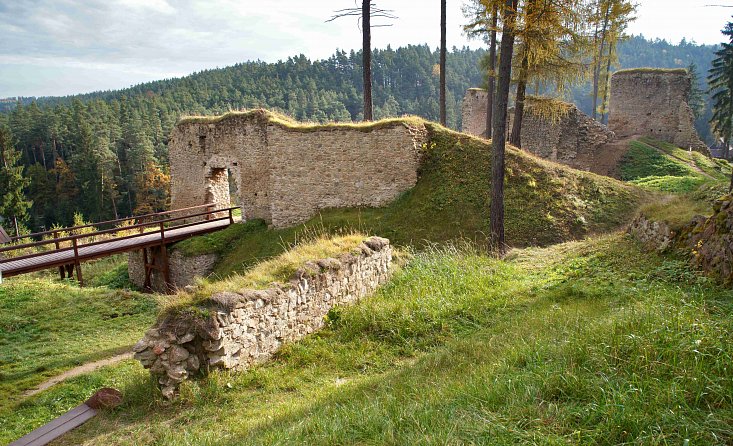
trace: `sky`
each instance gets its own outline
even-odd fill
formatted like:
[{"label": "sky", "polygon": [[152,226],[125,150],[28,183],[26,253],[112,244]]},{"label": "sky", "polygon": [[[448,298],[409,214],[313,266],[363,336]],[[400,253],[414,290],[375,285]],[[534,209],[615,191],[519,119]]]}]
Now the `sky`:
[{"label": "sky", "polygon": [[[336,49],[348,50],[361,48],[361,38],[356,18],[342,18],[333,22],[325,22],[337,9],[354,7],[353,0],[0,0],[0,97],[65,95],[126,87],[143,82],[186,75],[200,70],[226,66],[250,60],[273,62],[302,53],[312,59],[328,58]],[[709,3],[733,6],[733,0],[639,0],[638,19],[629,28],[628,32],[678,43],[682,38],[699,43],[714,44],[723,40],[720,31],[733,13],[733,8],[705,7]],[[398,17],[390,26],[373,29],[373,46],[379,48],[427,43],[436,48],[439,44],[440,0],[376,0],[379,7],[393,10]],[[462,33],[464,0],[448,0],[448,46],[482,46],[482,41],[468,40]]]}]

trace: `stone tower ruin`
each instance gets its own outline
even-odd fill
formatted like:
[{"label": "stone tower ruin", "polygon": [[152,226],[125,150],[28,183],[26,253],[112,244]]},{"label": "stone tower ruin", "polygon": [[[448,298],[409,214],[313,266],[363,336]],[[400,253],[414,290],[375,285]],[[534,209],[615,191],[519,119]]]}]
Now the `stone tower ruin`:
[{"label": "stone tower ruin", "polygon": [[621,138],[636,136],[647,136],[672,143],[685,149],[689,148],[709,155],[709,149],[700,139],[694,127],[694,117],[689,102],[692,80],[686,69],[665,70],[661,69],[641,69],[619,70],[611,77],[611,95],[609,117],[609,128]]}]

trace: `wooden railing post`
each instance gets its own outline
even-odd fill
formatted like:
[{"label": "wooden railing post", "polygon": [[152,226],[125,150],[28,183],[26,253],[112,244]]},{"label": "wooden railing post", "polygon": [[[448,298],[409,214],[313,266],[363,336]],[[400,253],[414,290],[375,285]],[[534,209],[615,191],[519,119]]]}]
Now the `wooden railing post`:
[{"label": "wooden railing post", "polygon": [[229,211],[229,218],[230,224],[232,224],[234,223],[233,216],[233,210],[230,206],[228,213]]},{"label": "wooden railing post", "polygon": [[75,236],[72,240],[74,252],[74,262],[76,270],[77,279],[79,283],[80,287],[83,287],[83,280],[78,251],[78,246],[77,239]]},{"label": "wooden railing post", "polygon": [[[56,250],[60,250],[60,244],[58,240],[58,231],[53,231],[52,235],[53,235]],[[61,280],[65,278],[65,270],[63,265],[58,267]]]},{"label": "wooden railing post", "polygon": [[162,269],[166,290],[167,292],[171,290],[172,286],[170,278],[169,261],[167,253],[164,230],[164,224],[162,221],[160,224],[161,237],[161,241],[160,252],[162,259]]}]

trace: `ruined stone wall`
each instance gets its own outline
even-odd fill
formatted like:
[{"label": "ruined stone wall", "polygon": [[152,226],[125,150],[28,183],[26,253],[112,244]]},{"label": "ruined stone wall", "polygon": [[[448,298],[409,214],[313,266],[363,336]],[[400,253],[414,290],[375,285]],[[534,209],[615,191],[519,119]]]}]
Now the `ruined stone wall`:
[{"label": "ruined stone wall", "polygon": [[486,134],[487,97],[487,93],[485,89],[470,88],[465,94],[462,105],[462,131],[471,135],[481,136]]},{"label": "ruined stone wall", "polygon": [[353,302],[367,296],[388,280],[391,270],[392,251],[388,240],[377,237],[366,239],[353,253],[308,263],[295,274],[289,284],[275,286],[266,290],[236,290],[215,294],[206,305],[211,313],[208,317],[187,315],[169,316],[155,325],[133,349],[136,357],[157,379],[166,397],[173,397],[179,384],[186,379],[210,368],[243,369],[268,359],[284,343],[300,339],[323,326],[325,316],[332,307]]},{"label": "ruined stone wall", "polygon": [[[521,142],[522,148],[543,158],[562,163],[581,170],[594,170],[595,160],[607,144],[615,139],[615,135],[604,126],[583,113],[572,104],[563,104],[567,111],[555,121],[541,116],[533,111],[532,99],[528,97],[522,123]],[[463,132],[479,136],[485,132],[486,106],[486,90],[472,89],[465,95],[463,106]],[[508,115],[507,132],[510,132],[513,122],[514,109],[510,108]]]},{"label": "ruined stone wall", "polygon": [[235,176],[245,219],[262,218],[278,228],[303,222],[324,208],[384,205],[416,184],[421,145],[426,141],[425,130],[411,127],[401,122],[369,127],[341,125],[293,127],[273,122],[265,111],[226,115],[213,121],[201,120],[183,121],[174,130],[169,144],[171,167],[171,199],[173,208],[187,207],[218,199],[225,194],[217,177],[223,168],[229,168]]},{"label": "ruined stone wall", "polygon": [[693,149],[709,155],[707,147],[700,139],[694,127],[694,117],[688,104],[691,88],[691,77],[685,69],[673,70],[635,69],[619,71],[612,75],[609,117],[609,127],[621,138],[635,136],[647,136],[672,143],[680,147]]},{"label": "ruined stone wall", "polygon": [[661,251],[669,249],[674,249],[689,257],[691,264],[729,286],[733,286],[733,195],[729,194],[718,199],[713,206],[713,214],[709,217],[697,216],[688,224],[678,229],[671,229],[669,225],[662,221],[655,221],[643,215],[639,216],[628,228],[628,232],[638,240],[645,244],[647,249],[655,249]]},{"label": "ruined stone wall", "polygon": [[[210,275],[218,259],[217,254],[207,254],[195,256],[187,256],[174,248],[169,251],[169,270],[171,290],[166,286],[162,272],[156,270],[152,271],[151,280],[151,287],[153,291],[164,293],[174,290],[183,288],[194,283],[197,278],[204,278]],[[145,280],[145,271],[142,252],[138,251],[128,252],[128,273],[131,282],[139,288],[143,288]],[[156,259],[151,259],[157,264],[161,264],[160,252],[154,249]]]}]

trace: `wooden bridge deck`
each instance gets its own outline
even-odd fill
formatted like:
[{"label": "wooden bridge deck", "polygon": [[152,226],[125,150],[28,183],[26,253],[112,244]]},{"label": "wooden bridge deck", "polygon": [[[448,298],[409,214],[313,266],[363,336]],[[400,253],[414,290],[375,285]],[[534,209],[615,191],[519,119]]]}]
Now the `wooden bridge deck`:
[{"label": "wooden bridge deck", "polygon": [[[78,281],[83,284],[80,266],[82,262],[131,251],[142,250],[146,269],[146,287],[152,270],[163,271],[168,284],[168,266],[166,245],[191,237],[223,229],[234,223],[233,210],[238,208],[233,207],[222,209],[215,204],[207,204],[193,207],[69,228],[10,238],[11,245],[0,247],[0,283],[2,278],[58,267],[62,279],[67,275],[71,278],[75,268]],[[162,247],[163,265],[148,262],[147,248]],[[111,229],[97,231],[97,226],[118,225]],[[193,214],[189,212],[203,208],[207,210]],[[16,244],[26,239],[36,241],[20,244]],[[48,245],[53,245],[53,249],[39,248]],[[11,256],[14,251],[22,255]],[[30,250],[31,254],[21,254]],[[60,236],[63,234],[73,234],[68,236]],[[135,224],[129,225],[132,220]],[[169,217],[173,214],[179,216]]]},{"label": "wooden bridge deck", "polygon": [[[160,232],[151,232],[132,238],[125,238],[117,240],[112,240],[89,246],[78,245],[78,261],[85,261],[96,259],[119,253],[133,251],[152,246],[159,246],[163,241]],[[54,251],[34,257],[15,260],[11,258],[0,262],[0,271],[3,277],[8,277],[74,263],[76,260],[73,248],[62,250]],[[193,226],[172,229],[165,231],[165,243],[171,243],[195,236],[223,229],[230,225],[229,219],[214,221],[204,221]]]}]

